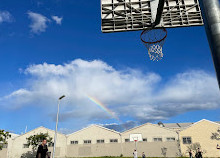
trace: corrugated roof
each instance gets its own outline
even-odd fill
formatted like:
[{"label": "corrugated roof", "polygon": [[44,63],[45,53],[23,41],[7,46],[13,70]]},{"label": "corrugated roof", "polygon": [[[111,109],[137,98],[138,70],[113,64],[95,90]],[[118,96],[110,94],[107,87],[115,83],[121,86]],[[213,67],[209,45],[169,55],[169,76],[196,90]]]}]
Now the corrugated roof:
[{"label": "corrugated roof", "polygon": [[184,128],[189,126],[195,123],[178,123],[180,126],[180,128]]},{"label": "corrugated roof", "polygon": [[184,128],[185,128],[193,124],[192,122],[190,123],[163,123],[163,127],[174,129],[176,129],[181,128],[179,129]]},{"label": "corrugated roof", "polygon": [[177,123],[163,123],[164,127],[169,128],[180,128]]}]

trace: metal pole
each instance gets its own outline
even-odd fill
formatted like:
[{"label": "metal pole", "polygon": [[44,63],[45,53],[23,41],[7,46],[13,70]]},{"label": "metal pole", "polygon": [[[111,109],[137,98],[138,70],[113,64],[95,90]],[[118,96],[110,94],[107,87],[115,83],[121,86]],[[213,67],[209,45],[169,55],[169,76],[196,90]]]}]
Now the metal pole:
[{"label": "metal pole", "polygon": [[58,106],[57,115],[56,124],[56,128],[55,132],[54,141],[53,154],[52,158],[56,157],[55,156],[56,142],[57,134],[58,120],[59,112],[60,98],[58,101]]},{"label": "metal pole", "polygon": [[135,147],[137,153],[137,141],[135,141]]},{"label": "metal pole", "polygon": [[57,113],[56,126],[55,132],[54,141],[53,153],[52,158],[56,157],[55,156],[56,143],[57,135],[58,122],[59,114],[59,108],[61,99],[62,99],[66,96],[64,95],[62,96],[58,99],[58,108]]},{"label": "metal pole", "polygon": [[220,89],[220,7],[219,0],[200,0],[201,4],[204,22],[205,24],[206,32],[208,39],[211,51],[214,64],[219,87]]},{"label": "metal pole", "polygon": [[120,140],[121,144],[120,142],[121,148],[121,157],[123,155],[123,151],[122,142],[122,136],[119,132]]}]

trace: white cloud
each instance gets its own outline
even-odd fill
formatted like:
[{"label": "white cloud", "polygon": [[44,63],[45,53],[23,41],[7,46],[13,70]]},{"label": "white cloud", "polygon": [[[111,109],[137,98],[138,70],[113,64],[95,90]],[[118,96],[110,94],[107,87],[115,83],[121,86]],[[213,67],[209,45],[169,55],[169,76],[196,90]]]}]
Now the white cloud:
[{"label": "white cloud", "polygon": [[54,108],[58,97],[64,94],[67,96],[62,101],[60,120],[64,121],[72,118],[80,120],[80,124],[84,125],[89,122],[111,119],[112,117],[95,104],[88,99],[88,95],[92,96],[100,101],[113,111],[120,117],[128,117],[138,121],[142,122],[166,119],[176,115],[194,110],[211,109],[220,107],[220,97],[217,82],[215,76],[204,71],[198,70],[183,72],[170,77],[168,81],[164,81],[160,75],[152,72],[145,73],[138,70],[129,68],[120,70],[117,70],[103,61],[98,60],[88,61],[78,59],[62,65],[46,64],[30,65],[22,72],[30,77],[21,88],[0,99],[0,106],[6,106],[9,104],[14,107],[19,107],[31,105],[46,106]]},{"label": "white cloud", "polygon": [[53,16],[52,17],[52,18],[56,23],[57,24],[61,25],[62,23],[62,21],[63,17]]},{"label": "white cloud", "polygon": [[38,34],[42,32],[46,32],[45,31],[47,27],[47,24],[50,20],[46,17],[38,13],[35,13],[30,11],[26,14],[28,14],[28,16],[31,20],[30,29],[31,27],[31,32]]},{"label": "white cloud", "polygon": [[11,22],[12,20],[12,15],[7,11],[0,11],[0,23],[5,22]]}]

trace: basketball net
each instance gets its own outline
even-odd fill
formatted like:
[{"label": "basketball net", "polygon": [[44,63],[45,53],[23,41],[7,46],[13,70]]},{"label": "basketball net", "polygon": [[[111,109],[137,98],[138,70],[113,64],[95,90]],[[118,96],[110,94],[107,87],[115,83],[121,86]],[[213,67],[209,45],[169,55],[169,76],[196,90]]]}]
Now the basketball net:
[{"label": "basketball net", "polygon": [[145,46],[148,50],[148,55],[149,53],[150,60],[157,61],[162,59],[163,57],[162,48],[164,44],[165,40],[167,36],[167,30],[165,28],[157,29],[151,28],[153,29],[144,30],[141,34],[141,40]]}]

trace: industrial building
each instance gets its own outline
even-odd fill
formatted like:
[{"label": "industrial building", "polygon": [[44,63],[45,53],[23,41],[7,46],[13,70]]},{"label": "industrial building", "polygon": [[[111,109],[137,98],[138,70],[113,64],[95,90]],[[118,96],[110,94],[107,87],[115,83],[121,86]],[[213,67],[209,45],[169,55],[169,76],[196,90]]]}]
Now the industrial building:
[{"label": "industrial building", "polygon": [[[217,132],[220,130],[220,126],[219,122],[214,122],[204,119],[195,123],[164,123],[160,122],[156,124],[147,123],[128,130],[123,132],[120,132],[97,125],[92,125],[68,135],[58,133],[56,149],[56,158],[75,157],[90,157],[113,156],[119,156],[132,157],[133,150],[135,149],[135,143],[130,141],[130,134],[142,134],[142,141],[137,142],[138,157],[144,151],[147,157],[171,157],[188,156],[188,150],[189,146],[195,143],[199,143],[204,157],[220,157],[220,151],[216,147],[220,140],[211,139],[212,134]],[[21,135],[12,134],[12,137],[8,140],[8,144],[0,151],[0,158],[14,158],[29,157],[32,153],[32,149],[30,145],[28,147],[26,138],[32,135],[40,133],[48,133],[52,137],[54,137],[54,131],[44,127],[40,127]],[[53,144],[48,144],[51,153]]]}]

